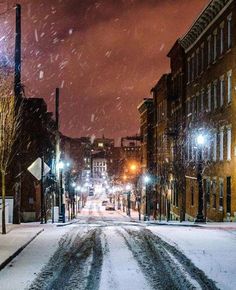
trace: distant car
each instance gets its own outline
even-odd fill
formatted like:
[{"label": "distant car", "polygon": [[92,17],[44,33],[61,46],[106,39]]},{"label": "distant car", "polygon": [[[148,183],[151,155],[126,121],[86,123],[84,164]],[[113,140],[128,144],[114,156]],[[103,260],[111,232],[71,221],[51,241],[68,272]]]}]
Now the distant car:
[{"label": "distant car", "polygon": [[107,200],[103,200],[102,202],[102,206],[106,206],[108,202]]},{"label": "distant car", "polygon": [[115,210],[115,205],[111,203],[107,203],[106,208],[104,209],[109,210]]}]

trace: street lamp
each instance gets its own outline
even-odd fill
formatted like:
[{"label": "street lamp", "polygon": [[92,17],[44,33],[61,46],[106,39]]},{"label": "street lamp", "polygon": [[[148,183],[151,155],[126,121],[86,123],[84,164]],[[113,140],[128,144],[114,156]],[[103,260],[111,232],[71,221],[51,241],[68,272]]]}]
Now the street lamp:
[{"label": "street lamp", "polygon": [[203,167],[202,162],[203,164],[202,152],[204,144],[205,146],[206,140],[206,135],[205,137],[202,133],[198,134],[196,138],[197,148],[198,159],[197,174],[198,188],[199,192],[198,197],[198,211],[197,216],[195,222],[198,223],[205,223],[206,221],[206,220],[203,214],[203,180],[202,175]]},{"label": "street lamp", "polygon": [[146,175],[145,175],[143,179],[145,184],[145,194],[146,200],[145,204],[146,202],[145,210],[144,221],[149,220],[149,213],[148,206],[148,202],[149,196],[148,198],[149,192],[148,184],[149,184],[151,180],[150,176]]}]

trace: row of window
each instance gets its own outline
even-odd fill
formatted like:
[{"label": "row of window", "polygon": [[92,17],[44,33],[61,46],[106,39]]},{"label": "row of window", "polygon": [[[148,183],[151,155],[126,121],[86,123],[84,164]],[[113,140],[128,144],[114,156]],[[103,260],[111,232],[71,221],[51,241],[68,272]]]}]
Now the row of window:
[{"label": "row of window", "polygon": [[96,166],[105,166],[106,164],[106,162],[104,161],[102,162],[93,162],[93,165]]},{"label": "row of window", "polygon": [[166,115],[167,109],[167,104],[166,100],[164,100],[160,102],[157,107],[157,122],[159,122],[165,119],[167,114]]},{"label": "row of window", "polygon": [[94,167],[94,172],[105,172],[106,171],[106,167]]},{"label": "row of window", "polygon": [[[231,152],[232,136],[232,132],[230,124],[229,126],[225,127],[221,127],[218,132],[213,130],[213,134],[209,138],[207,146],[204,147],[206,148],[202,148],[202,156],[203,160],[208,161],[224,161],[226,157],[226,160],[229,161],[231,160]],[[198,149],[195,142],[195,138],[191,137],[190,135],[187,141],[187,161],[198,161]],[[225,155],[226,152],[226,156]]]},{"label": "row of window", "polygon": [[[209,178],[204,178],[203,181],[203,189],[205,194],[206,202],[208,208],[211,207],[214,209],[218,208],[221,211],[223,211],[224,201],[224,179],[219,177],[218,182],[216,177],[215,176],[212,180]],[[226,204],[227,206],[226,211],[229,212],[231,211],[230,205],[231,187],[231,178],[232,177],[228,176],[226,182],[227,180],[227,197],[228,199]],[[196,186],[194,186],[194,182],[192,181],[190,186],[191,200],[191,205],[194,206],[196,201],[198,204],[198,200],[195,200],[195,190]],[[218,204],[217,201],[217,195],[218,197]]]},{"label": "row of window", "polygon": [[[186,101],[186,108],[187,116],[191,116],[192,114],[197,115],[201,112],[205,112],[203,111],[209,112],[223,106],[225,103],[227,104],[231,103],[232,99],[232,70],[231,70],[227,72],[226,77],[223,75],[218,79],[214,80],[212,83],[208,84],[207,89],[203,89],[199,92],[196,93],[196,95]],[[225,98],[225,93],[226,95],[226,101]],[[226,94],[226,90],[227,88],[227,92]]]},{"label": "row of window", "polygon": [[[200,46],[200,48],[197,48],[195,52],[187,60],[187,77],[188,83],[192,81],[197,77],[204,71],[206,64],[209,65],[217,60],[217,57],[219,57],[227,50],[231,48],[232,44],[232,12],[227,18],[225,26],[225,21],[222,22],[218,28],[213,31],[213,35],[209,35],[207,38],[207,42],[205,45],[204,41]],[[205,57],[207,58],[207,62],[205,61]]]},{"label": "row of window", "polygon": [[128,147],[124,148],[124,151],[139,151],[142,149],[139,147]]}]

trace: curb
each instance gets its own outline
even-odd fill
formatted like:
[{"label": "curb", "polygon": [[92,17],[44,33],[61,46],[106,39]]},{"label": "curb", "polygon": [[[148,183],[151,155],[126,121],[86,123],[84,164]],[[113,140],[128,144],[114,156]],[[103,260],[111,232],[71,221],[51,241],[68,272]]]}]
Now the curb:
[{"label": "curb", "polygon": [[76,220],[68,222],[62,223],[58,223],[57,222],[56,227],[62,227],[74,224],[78,223],[79,221],[77,218]]},{"label": "curb", "polygon": [[41,233],[45,230],[43,229],[42,229],[38,232],[27,242],[17,250],[9,257],[6,260],[0,264],[0,271],[8,265],[15,257],[21,253],[24,249],[25,248]]},{"label": "curb", "polygon": [[174,226],[185,227],[202,227],[201,225],[197,224],[189,224],[173,223],[164,223],[148,221],[146,224],[149,225],[164,226],[172,226],[176,227]]},{"label": "curb", "polygon": [[[199,224],[193,224],[175,223],[162,222],[156,221],[143,221],[143,219],[139,220],[132,217],[132,215],[131,213],[130,220],[132,222],[133,222],[141,224],[145,224],[147,226],[151,225],[160,226],[172,226],[189,227],[203,227],[203,225]],[[121,216],[128,217],[126,214],[121,211],[117,210],[117,211]]]}]

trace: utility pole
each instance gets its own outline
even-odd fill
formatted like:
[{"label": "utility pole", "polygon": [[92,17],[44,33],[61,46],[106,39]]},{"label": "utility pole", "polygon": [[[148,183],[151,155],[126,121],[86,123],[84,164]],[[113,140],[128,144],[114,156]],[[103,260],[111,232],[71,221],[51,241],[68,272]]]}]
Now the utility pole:
[{"label": "utility pole", "polygon": [[55,114],[56,130],[56,134],[55,153],[55,165],[56,183],[56,206],[58,206],[59,210],[59,214],[61,214],[61,206],[60,197],[61,193],[60,186],[60,171],[58,167],[60,159],[60,142],[59,123],[59,97],[60,95],[59,88],[56,88],[55,97]]},{"label": "utility pole", "polygon": [[[18,109],[19,101],[21,98],[21,88],[22,90],[21,81],[21,6],[18,4],[16,4],[15,29],[15,60],[14,83],[14,93],[17,106],[16,105],[16,110]],[[20,224],[20,214],[21,192],[21,173],[22,169],[21,164],[21,142],[19,142],[20,146],[14,149],[18,150],[18,154],[16,156],[16,161],[17,165],[15,171],[14,169],[15,174],[14,195],[14,202],[13,223],[16,224]]]},{"label": "utility pole", "polygon": [[[44,195],[44,157],[42,153],[41,162],[41,224],[43,224],[44,223],[45,213]],[[45,221],[46,223],[46,218]]]},{"label": "utility pole", "polygon": [[21,81],[21,5],[17,4],[16,5],[16,14],[15,33],[15,65],[14,84],[14,91],[15,97],[18,101],[19,98],[21,98],[21,88],[22,90]]}]

